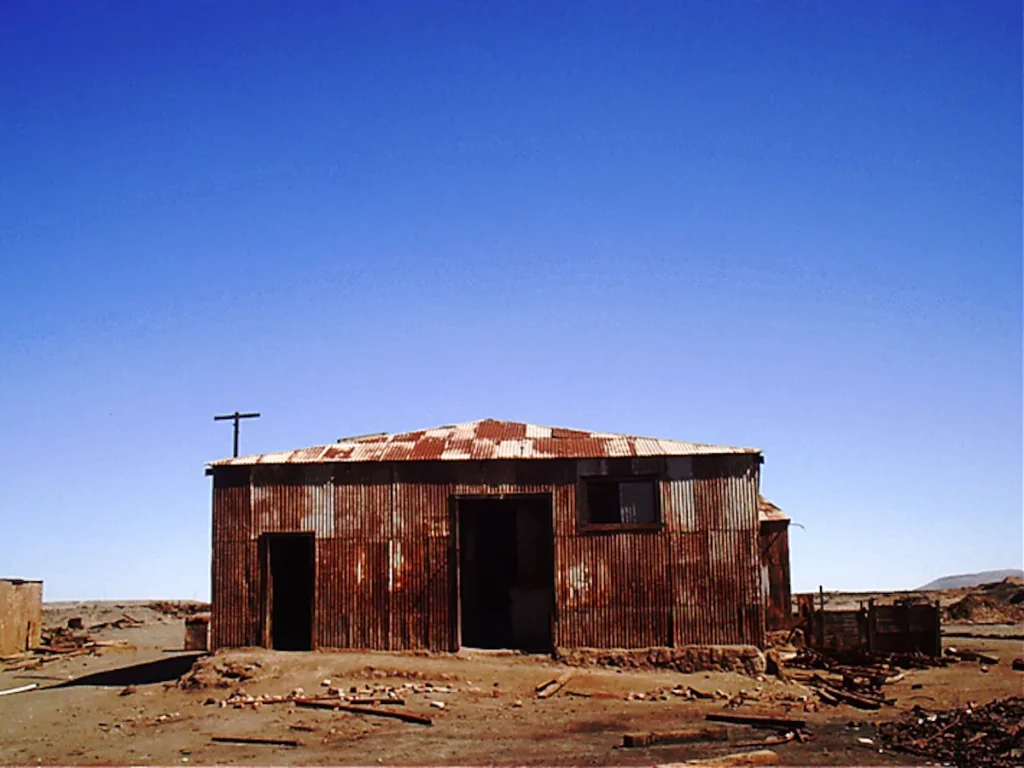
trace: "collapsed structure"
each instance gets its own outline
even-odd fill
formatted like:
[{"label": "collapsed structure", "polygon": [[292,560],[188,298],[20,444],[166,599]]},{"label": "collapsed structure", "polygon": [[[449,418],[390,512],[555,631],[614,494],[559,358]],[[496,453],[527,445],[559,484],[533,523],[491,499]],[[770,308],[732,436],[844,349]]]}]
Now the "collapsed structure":
[{"label": "collapsed structure", "polygon": [[762,456],[759,450],[589,432],[490,419],[406,433],[370,435],[305,449],[214,461],[207,468],[213,479],[212,647],[263,646],[284,649],[340,648],[457,650],[461,646],[545,651],[560,648],[627,648],[728,644],[764,645],[765,634],[789,608],[788,518],[758,496]]}]

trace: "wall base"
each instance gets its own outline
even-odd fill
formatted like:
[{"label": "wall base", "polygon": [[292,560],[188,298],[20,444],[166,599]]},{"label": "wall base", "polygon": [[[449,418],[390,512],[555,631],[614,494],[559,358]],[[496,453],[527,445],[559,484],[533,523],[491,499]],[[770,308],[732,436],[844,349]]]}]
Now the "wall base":
[{"label": "wall base", "polygon": [[573,666],[600,666],[630,669],[668,668],[683,673],[707,671],[732,671],[753,676],[766,674],[766,657],[757,647],[750,645],[723,645],[719,646],[686,646],[675,648],[661,647],[625,649],[558,648],[553,655],[557,661]]}]

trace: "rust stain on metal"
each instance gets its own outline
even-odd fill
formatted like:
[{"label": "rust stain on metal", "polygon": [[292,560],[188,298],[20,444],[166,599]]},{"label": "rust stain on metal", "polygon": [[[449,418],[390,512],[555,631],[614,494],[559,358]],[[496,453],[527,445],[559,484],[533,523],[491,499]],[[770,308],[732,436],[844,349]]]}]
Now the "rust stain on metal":
[{"label": "rust stain on metal", "polygon": [[212,462],[211,466],[263,464],[451,460],[513,458],[574,458],[759,454],[758,449],[723,446],[549,427],[522,423],[486,419],[406,433],[373,435],[343,439],[336,443],[288,451],[233,458]]},{"label": "rust stain on metal", "polygon": [[777,506],[760,495],[758,501],[759,535],[759,549],[761,569],[762,597],[766,612],[766,630],[776,630],[789,629],[793,621],[791,599],[790,560],[788,530],[790,518]]}]

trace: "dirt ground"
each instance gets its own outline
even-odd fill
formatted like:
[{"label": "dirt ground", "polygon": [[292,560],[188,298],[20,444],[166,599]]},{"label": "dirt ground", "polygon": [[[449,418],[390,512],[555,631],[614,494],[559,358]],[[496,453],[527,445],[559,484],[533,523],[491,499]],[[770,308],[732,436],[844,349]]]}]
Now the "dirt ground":
[{"label": "dirt ground", "polygon": [[[129,603],[47,606],[47,620],[64,623],[71,615],[87,615],[86,626],[127,614],[147,621],[143,626],[97,630],[95,638],[130,642],[133,648],[102,648],[101,655],[51,661],[38,670],[0,673],[0,690],[38,682],[39,690],[0,697],[0,764],[263,765],[380,764],[650,765],[742,751],[738,744],[772,735],[746,726],[730,726],[729,744],[670,745],[623,750],[622,735],[628,731],[667,730],[703,721],[707,713],[762,714],[806,719],[816,740],[773,747],[784,765],[912,765],[923,760],[878,749],[874,724],[896,717],[917,705],[936,710],[1022,694],[1024,673],[1011,670],[1011,659],[1024,655],[1024,641],[998,638],[950,638],[945,644],[993,653],[1001,660],[986,673],[977,662],[906,672],[905,679],[885,688],[898,704],[873,713],[843,705],[806,713],[797,699],[809,692],[800,685],[727,673],[624,672],[608,669],[579,669],[561,691],[545,701],[534,697],[534,687],[568,670],[545,657],[483,652],[440,654],[341,652],[287,653],[248,648],[219,653],[200,661],[207,669],[234,663],[251,666],[253,678],[198,690],[184,690],[176,684],[201,656],[183,651],[184,619]],[[324,694],[323,680],[342,690],[367,685],[402,687],[406,709],[432,717],[432,726],[345,712],[299,709],[286,702],[239,709],[218,704],[240,687],[248,694],[286,694],[301,686],[307,695]],[[761,697],[729,711],[722,700],[687,701],[668,693],[665,700],[651,695],[681,684],[703,691],[746,692]],[[210,742],[212,736],[254,736],[301,740],[300,747],[237,745]],[[413,692],[428,682],[455,690],[449,693]],[[644,692],[645,699],[626,698]]]}]

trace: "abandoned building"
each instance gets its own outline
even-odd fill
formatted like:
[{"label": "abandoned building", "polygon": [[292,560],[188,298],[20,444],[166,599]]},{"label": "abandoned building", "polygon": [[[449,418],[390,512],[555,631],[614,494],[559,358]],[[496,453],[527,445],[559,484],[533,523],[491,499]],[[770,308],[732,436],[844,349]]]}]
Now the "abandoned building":
[{"label": "abandoned building", "polygon": [[39,646],[41,642],[42,618],[42,582],[37,580],[4,578],[0,580],[0,656],[19,653]]},{"label": "abandoned building", "polygon": [[618,648],[726,644],[761,645],[789,597],[787,517],[759,497],[760,451],[488,420],[406,433],[356,437],[317,447],[215,461],[207,466],[213,482],[212,647],[263,646],[281,649],[347,648],[456,650],[463,647],[548,651],[558,648]]}]

